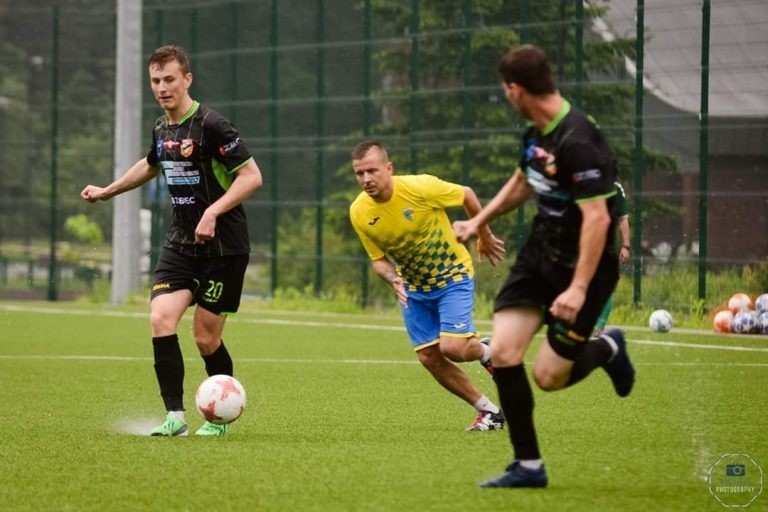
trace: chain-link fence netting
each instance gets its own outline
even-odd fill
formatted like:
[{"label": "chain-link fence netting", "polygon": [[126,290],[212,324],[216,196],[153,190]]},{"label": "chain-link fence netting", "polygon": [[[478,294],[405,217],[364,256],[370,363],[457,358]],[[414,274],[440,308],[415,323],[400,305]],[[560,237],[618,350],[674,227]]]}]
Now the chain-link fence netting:
[{"label": "chain-link fence netting", "polygon": [[[349,296],[369,304],[389,293],[374,277],[346,215],[349,203],[359,191],[349,164],[349,152],[356,141],[372,136],[387,145],[397,173],[429,173],[471,186],[486,203],[516,168],[523,119],[507,105],[496,69],[500,57],[509,46],[527,41],[544,47],[552,59],[562,94],[597,120],[609,138],[621,166],[621,180],[629,197],[633,258],[623,271],[636,300],[683,308],[701,299],[715,306],[726,292],[719,275],[735,276],[749,292],[763,292],[768,286],[768,55],[768,7],[760,0],[739,0],[725,4],[694,1],[483,1],[462,0],[172,1],[146,0],[143,4],[143,62],[155,46],[178,43],[190,53],[194,78],[191,95],[227,116],[238,128],[264,174],[264,187],[246,203],[253,247],[245,294],[266,296],[287,290]],[[82,202],[78,193],[86,183],[108,183],[113,175],[116,9],[109,2],[74,1],[6,2],[0,5],[0,118],[5,150],[0,156],[0,292],[11,297],[46,297],[54,280],[60,297],[97,294],[111,276],[112,209],[106,204],[95,208]],[[139,262],[146,277],[158,249],[170,209],[162,180],[143,188],[142,232],[145,257]],[[529,205],[494,222],[494,232],[506,239],[512,254],[524,238],[535,207]],[[161,112],[145,83],[142,132],[148,149],[152,122]],[[491,269],[478,265],[478,292],[490,298],[498,284]],[[675,294],[652,295],[653,280],[675,282]]]}]

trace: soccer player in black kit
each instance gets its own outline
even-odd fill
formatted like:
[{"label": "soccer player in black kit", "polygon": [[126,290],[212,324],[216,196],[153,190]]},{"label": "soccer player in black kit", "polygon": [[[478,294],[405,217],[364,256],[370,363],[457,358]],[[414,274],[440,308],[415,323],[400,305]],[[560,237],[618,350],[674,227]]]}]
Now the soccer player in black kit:
[{"label": "soccer player in black kit", "polygon": [[529,235],[495,301],[491,345],[491,359],[500,402],[507,421],[515,458],[501,475],[481,483],[481,487],[546,487],[548,477],[542,461],[533,420],[534,399],[523,363],[525,352],[542,324],[546,324],[546,339],[541,345],[534,362],[533,377],[540,389],[550,391],[566,388],[582,380],[595,368],[602,367],[608,374],[618,395],[627,397],[634,385],[635,372],[627,354],[624,336],[620,330],[610,328],[596,339],[589,339],[596,321],[618,280],[618,258],[614,242],[616,219],[614,208],[615,199],[616,163],[603,135],[588,116],[572,106],[558,92],[549,61],[543,50],[529,44],[510,49],[500,61],[499,70],[506,99],[533,125],[524,133],[519,168],[481,212],[466,221],[456,221],[453,226],[459,240],[465,241],[476,234],[479,227],[535,196],[538,210]]},{"label": "soccer player in black kit", "polygon": [[[139,187],[162,172],[167,184],[173,209],[173,216],[153,278],[150,313],[155,372],[167,413],[165,422],[151,431],[152,436],[186,436],[188,431],[183,402],[184,363],[177,333],[178,324],[187,308],[196,303],[193,319],[193,334],[208,375],[233,373],[232,359],[221,338],[227,314],[238,311],[250,247],[243,201],[262,185],[261,172],[234,128],[227,119],[191,98],[188,91],[192,81],[188,57],[181,47],[165,46],[155,49],[148,62],[151,90],[165,113],[155,123],[149,152],[119,178],[105,187],[87,185],[80,196],[90,202],[109,199],[116,195]],[[204,436],[222,436],[230,426],[205,422],[195,433]]]}]

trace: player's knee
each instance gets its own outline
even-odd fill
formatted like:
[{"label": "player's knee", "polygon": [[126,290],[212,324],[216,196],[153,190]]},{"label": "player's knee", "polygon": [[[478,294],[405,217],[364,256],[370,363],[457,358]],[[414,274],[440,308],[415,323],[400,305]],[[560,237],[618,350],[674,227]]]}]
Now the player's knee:
[{"label": "player's knee", "polygon": [[565,385],[565,381],[562,376],[559,375],[546,369],[534,367],[533,375],[536,385],[543,391],[554,391],[562,389]]},{"label": "player's knee", "polygon": [[150,323],[155,336],[168,334],[169,333],[175,332],[176,326],[176,320],[172,316],[161,310],[152,309],[150,313]]},{"label": "player's knee", "polygon": [[198,348],[199,352],[203,355],[208,355],[216,351],[221,342],[220,337],[207,335],[195,334],[195,343]]},{"label": "player's knee", "polygon": [[443,355],[445,357],[454,362],[465,362],[473,359],[471,356],[471,346],[465,339],[453,339],[449,340],[441,340],[439,345],[440,351]]},{"label": "player's knee", "polygon": [[442,363],[445,361],[445,357],[441,351],[438,345],[433,345],[417,351],[417,356],[421,364],[426,368],[431,370],[438,367]]}]

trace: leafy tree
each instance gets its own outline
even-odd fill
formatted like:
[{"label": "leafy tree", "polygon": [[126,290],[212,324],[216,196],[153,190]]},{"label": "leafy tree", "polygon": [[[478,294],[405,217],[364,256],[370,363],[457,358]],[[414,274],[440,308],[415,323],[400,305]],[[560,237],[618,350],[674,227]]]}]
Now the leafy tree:
[{"label": "leafy tree", "polygon": [[[4,151],[0,159],[0,178],[4,184],[0,209],[3,237],[19,239],[47,238],[52,228],[59,234],[65,218],[79,211],[94,216],[103,227],[109,229],[110,209],[89,209],[79,197],[79,190],[90,181],[103,181],[111,177],[114,82],[114,5],[97,0],[40,0],[32,3],[21,0],[7,0],[0,15],[0,97],[6,98],[6,107],[0,106],[0,127],[3,133]],[[57,210],[59,225],[50,227],[52,104],[54,86],[58,91]],[[53,84],[53,29],[55,4],[59,7],[58,28],[58,80]]]},{"label": "leafy tree", "polygon": [[0,234],[4,239],[21,237],[36,230],[38,220],[29,214],[34,212],[30,190],[37,167],[29,164],[34,162],[34,155],[31,142],[40,134],[39,120],[34,115],[29,105],[28,72],[24,51],[9,42],[0,40],[0,130],[3,142],[3,150],[0,154],[0,181],[3,185],[0,189]]},{"label": "leafy tree", "polygon": [[[634,110],[634,84],[624,71],[624,57],[634,57],[634,38],[617,38],[611,42],[584,37],[584,81],[576,80],[576,3],[559,0],[532,1],[527,26],[523,24],[522,2],[515,0],[481,0],[470,2],[458,0],[421,0],[420,7],[418,74],[418,90],[414,95],[410,79],[414,45],[405,39],[385,46],[374,55],[380,79],[394,85],[377,93],[377,102],[389,111],[385,121],[373,127],[373,133],[389,146],[396,166],[402,171],[432,173],[449,180],[470,184],[482,198],[490,198],[516,168],[519,150],[519,136],[524,120],[508,106],[502,93],[496,68],[499,58],[513,44],[532,42],[544,48],[552,58],[563,94],[573,102],[579,87],[582,108],[596,118],[612,140],[625,183],[631,184],[633,146],[631,140]],[[373,6],[380,29],[387,36],[408,36],[412,20],[411,3],[401,0],[373,0]],[[517,217],[511,214],[495,221],[494,229],[508,239],[518,236]],[[674,160],[648,151],[645,156],[648,167],[674,168]],[[585,9],[585,34],[588,34],[589,19],[603,12],[603,7]],[[590,83],[590,77],[604,78],[609,76],[613,79]],[[348,179],[348,165],[337,172]],[[387,101],[399,97],[399,102]]]}]

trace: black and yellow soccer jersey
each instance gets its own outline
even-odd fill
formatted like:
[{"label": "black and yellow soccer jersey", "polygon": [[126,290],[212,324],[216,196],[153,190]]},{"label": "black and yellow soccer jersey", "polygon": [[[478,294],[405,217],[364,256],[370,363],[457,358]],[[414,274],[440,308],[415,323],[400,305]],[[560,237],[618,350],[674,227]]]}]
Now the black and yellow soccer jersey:
[{"label": "black and yellow soccer jersey", "polygon": [[166,235],[164,246],[185,254],[206,257],[250,253],[250,246],[245,213],[241,204],[217,217],[214,239],[202,244],[195,244],[195,229],[206,208],[217,200],[228,190],[234,179],[234,173],[252,158],[235,129],[228,120],[204,105],[195,102],[177,125],[169,125],[165,116],[158,118],[153,129],[151,146],[147,155],[147,161],[164,175],[173,209],[172,221]]},{"label": "black and yellow soccer jersey", "polygon": [[450,282],[463,280],[474,275],[471,257],[465,246],[457,241],[444,208],[462,206],[464,199],[463,186],[446,182],[432,175],[410,175],[406,176],[393,176],[394,188],[392,197],[387,202],[376,202],[363,191],[350,206],[350,219],[369,257],[374,260],[387,256],[393,260],[410,291],[428,291],[446,286]]},{"label": "black and yellow soccer jersey", "polygon": [[612,213],[612,224],[608,231],[605,251],[613,251],[615,235],[615,205],[617,170],[615,159],[604,137],[591,118],[564,100],[561,111],[543,131],[532,125],[524,134],[523,151],[519,166],[525,173],[528,182],[537,194],[537,213],[532,226],[532,235],[546,252],[541,256],[570,267],[577,261],[582,215],[577,203],[603,197],[608,203],[608,211]]}]

